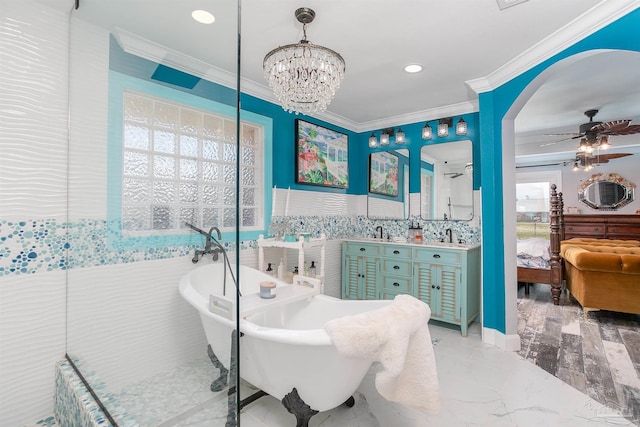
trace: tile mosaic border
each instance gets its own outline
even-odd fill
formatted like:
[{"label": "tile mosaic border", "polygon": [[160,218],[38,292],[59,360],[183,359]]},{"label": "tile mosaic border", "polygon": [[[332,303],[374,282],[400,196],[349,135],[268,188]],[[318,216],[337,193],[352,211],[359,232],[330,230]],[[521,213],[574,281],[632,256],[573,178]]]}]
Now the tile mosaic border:
[{"label": "tile mosaic border", "polygon": [[[55,220],[39,220],[17,221],[0,220],[0,276],[32,274],[50,271],[129,263],[180,257],[189,255],[199,246],[195,245],[156,247],[141,249],[109,249],[107,239],[109,228],[106,220],[85,219],[74,222],[61,223]],[[377,226],[381,225],[385,233],[392,237],[408,237],[408,228],[414,224],[421,224],[426,240],[438,240],[444,237],[446,228],[451,228],[457,239],[461,239],[468,243],[479,243],[481,231],[465,221],[437,221],[425,222],[416,216],[405,220],[372,220],[361,216],[274,216],[271,221],[275,224],[286,224],[287,230],[292,233],[307,232],[318,235],[323,231],[329,240],[373,236]],[[253,249],[257,244],[256,240],[240,241],[240,250]],[[234,242],[221,242],[229,252],[233,252],[236,248]]]}]

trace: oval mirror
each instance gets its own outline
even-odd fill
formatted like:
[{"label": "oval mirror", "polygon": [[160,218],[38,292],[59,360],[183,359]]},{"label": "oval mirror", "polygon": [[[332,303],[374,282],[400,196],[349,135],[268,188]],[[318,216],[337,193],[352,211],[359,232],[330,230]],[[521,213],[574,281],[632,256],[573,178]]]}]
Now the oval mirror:
[{"label": "oval mirror", "polygon": [[369,157],[369,179],[367,203],[368,219],[405,219],[409,217],[409,153],[407,149],[397,149],[399,150],[372,152]]},{"label": "oval mirror", "polygon": [[626,205],[634,200],[634,189],[635,185],[631,183],[617,174],[613,173],[611,174],[596,174],[581,184],[578,189],[578,198],[580,201],[593,209],[604,210],[615,210]]},{"label": "oval mirror", "polygon": [[467,221],[473,219],[473,165],[472,142],[468,140],[426,145],[421,148],[421,168],[420,172],[421,182],[421,207],[420,211],[422,219],[429,220],[458,220]]}]

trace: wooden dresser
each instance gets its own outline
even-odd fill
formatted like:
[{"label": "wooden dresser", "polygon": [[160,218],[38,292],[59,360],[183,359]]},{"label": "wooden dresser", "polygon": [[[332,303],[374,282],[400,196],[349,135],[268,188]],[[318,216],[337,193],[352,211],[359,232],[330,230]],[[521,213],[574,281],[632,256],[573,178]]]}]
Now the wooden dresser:
[{"label": "wooden dresser", "polygon": [[564,214],[564,239],[570,239],[576,237],[605,238],[610,239],[633,240],[640,240],[640,215],[615,215],[596,214],[588,215]]}]

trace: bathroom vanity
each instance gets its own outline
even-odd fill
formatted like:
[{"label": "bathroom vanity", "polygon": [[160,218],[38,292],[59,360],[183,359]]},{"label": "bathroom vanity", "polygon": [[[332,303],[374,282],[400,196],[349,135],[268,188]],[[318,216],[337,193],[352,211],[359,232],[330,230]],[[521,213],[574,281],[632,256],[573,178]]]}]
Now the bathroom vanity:
[{"label": "bathroom vanity", "polygon": [[460,245],[435,242],[431,244],[396,243],[379,240],[365,239],[361,240],[347,240],[342,243],[342,299],[392,299],[399,294],[409,294],[427,303],[431,309],[431,319],[460,326],[462,335],[467,336],[468,325],[479,318],[480,308],[480,245]]}]

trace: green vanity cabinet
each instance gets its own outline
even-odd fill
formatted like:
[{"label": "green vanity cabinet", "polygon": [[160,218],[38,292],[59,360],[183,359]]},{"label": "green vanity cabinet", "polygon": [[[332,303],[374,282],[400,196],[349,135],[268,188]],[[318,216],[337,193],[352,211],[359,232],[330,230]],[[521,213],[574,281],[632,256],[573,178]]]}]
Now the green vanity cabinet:
[{"label": "green vanity cabinet", "polygon": [[466,337],[468,325],[473,321],[479,319],[480,309],[480,245],[472,245],[464,247],[441,247],[412,244],[385,243],[373,244],[347,240],[343,245],[343,299],[392,299],[399,294],[409,294],[429,304],[431,311],[431,319],[460,326],[462,335]]},{"label": "green vanity cabinet", "polygon": [[342,299],[378,299],[377,285],[377,281],[379,265],[378,259],[379,245],[362,243],[346,242],[342,244],[343,263],[342,286]]}]

